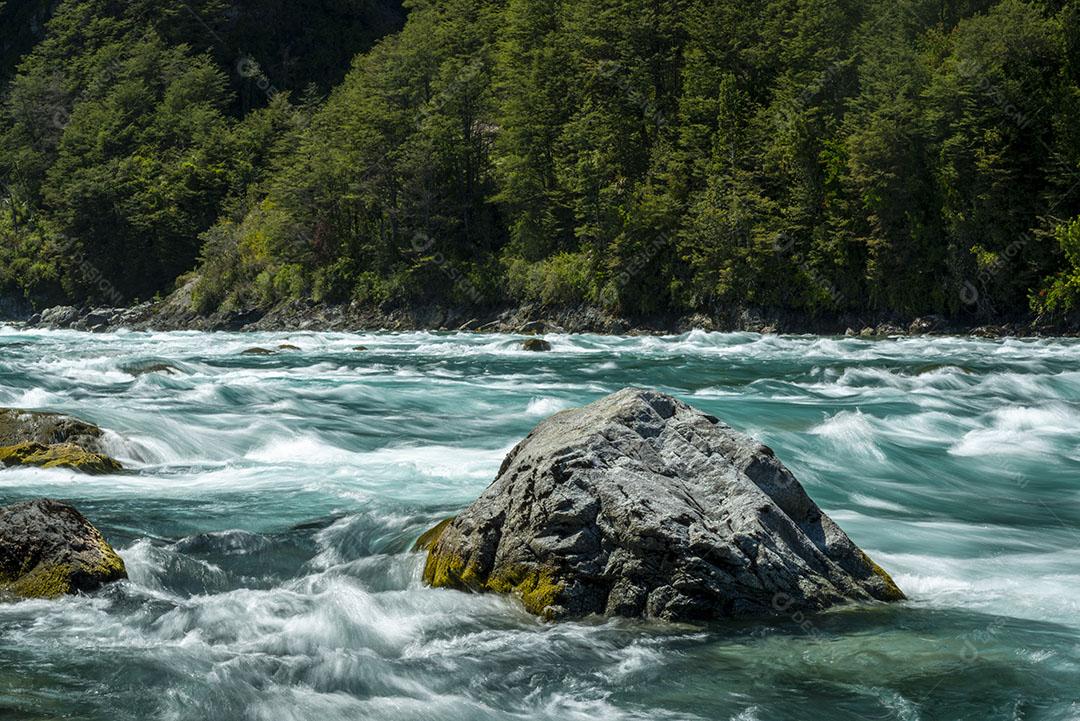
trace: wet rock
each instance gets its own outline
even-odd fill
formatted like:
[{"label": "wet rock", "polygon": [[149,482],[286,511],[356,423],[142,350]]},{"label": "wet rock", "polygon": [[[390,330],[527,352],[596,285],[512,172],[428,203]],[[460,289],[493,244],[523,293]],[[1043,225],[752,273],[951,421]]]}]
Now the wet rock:
[{"label": "wet rock", "polygon": [[702,313],[697,313],[688,317],[681,325],[688,331],[698,329],[708,332],[716,330],[715,320],[709,316]]},{"label": "wet rock", "polygon": [[47,445],[67,443],[76,445],[95,452],[102,450],[101,441],[104,433],[99,427],[72,417],[56,413],[0,408],[0,447],[26,442],[32,442]]},{"label": "wet rock", "polygon": [[551,344],[545,340],[537,338],[532,338],[525,340],[522,346],[523,350],[534,352],[544,352],[553,350]]},{"label": "wet rock", "polygon": [[123,561],[96,528],[75,509],[67,504],[45,499],[0,508],[0,593],[29,598],[49,598],[69,594],[94,591],[104,584],[126,578],[127,574]]},{"label": "wet rock", "polygon": [[79,319],[80,315],[79,311],[75,308],[70,306],[58,306],[42,311],[40,325],[48,328],[61,329],[68,328]]},{"label": "wet rock", "polygon": [[892,337],[905,335],[905,330],[896,324],[890,323],[881,323],[875,330],[875,335],[879,337]]},{"label": "wet rock", "polygon": [[0,448],[0,466],[8,467],[21,466],[31,466],[43,468],[65,468],[92,475],[102,475],[121,471],[122,467],[120,463],[104,455],[88,451],[78,445],[67,443],[47,445],[33,442],[26,442]]},{"label": "wet rock", "polygon": [[122,465],[105,454],[102,444],[103,432],[98,427],[71,417],[52,413],[26,411],[0,408],[0,467],[33,466],[47,468],[67,468],[90,474],[105,474],[122,471]]},{"label": "wet rock", "polygon": [[1007,334],[1008,329],[1004,326],[987,325],[974,328],[970,331],[970,335],[974,337],[989,339],[995,339],[1003,337]]},{"label": "wet rock", "polygon": [[171,375],[179,372],[178,368],[172,364],[160,362],[133,362],[120,367],[122,371],[130,375],[137,377],[148,374],[161,373]]},{"label": "wet rock", "polygon": [[519,327],[516,332],[521,335],[541,335],[547,332],[547,324],[543,321],[530,321]]},{"label": "wet rock", "polygon": [[913,335],[935,333],[941,332],[946,328],[947,322],[943,317],[936,315],[917,318],[909,325],[908,332]]},{"label": "wet rock", "polygon": [[892,580],[817,506],[769,448],[676,399],[653,391],[626,389],[585,407],[560,413],[542,422],[507,456],[494,483],[465,512],[433,529],[419,544],[428,551],[423,579],[432,586],[515,594],[530,612],[552,619],[598,615],[687,620],[704,620],[822,609],[838,603],[900,600],[905,597]]},{"label": "wet rock", "polygon": [[94,309],[79,319],[70,326],[74,329],[101,332],[107,329],[112,319],[117,313],[111,309]]}]

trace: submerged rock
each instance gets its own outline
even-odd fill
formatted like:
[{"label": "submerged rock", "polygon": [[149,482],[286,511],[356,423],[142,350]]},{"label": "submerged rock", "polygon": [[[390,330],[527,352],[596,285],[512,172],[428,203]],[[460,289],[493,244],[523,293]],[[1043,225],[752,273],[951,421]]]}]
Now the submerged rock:
[{"label": "submerged rock", "polygon": [[105,454],[102,444],[103,431],[96,426],[68,416],[52,413],[0,408],[0,467],[21,466],[34,466],[46,468],[68,468],[91,474],[113,473],[122,470],[121,464]]},{"label": "submerged rock", "polygon": [[545,340],[538,338],[532,338],[525,340],[522,346],[523,350],[534,352],[544,352],[552,350],[551,344]]},{"label": "submerged rock", "polygon": [[894,582],[814,503],[769,448],[675,398],[652,391],[626,389],[583,408],[561,412],[539,424],[506,458],[495,481],[470,508],[427,533],[417,544],[428,552],[423,579],[432,586],[516,594],[531,613],[554,619],[595,614],[675,620],[704,620],[820,609],[847,601],[891,601],[905,598]]},{"label": "submerged rock", "polygon": [[0,508],[0,592],[28,598],[46,598],[95,590],[105,583],[127,578],[124,562],[96,528],[73,507],[53,500],[43,499]]},{"label": "submerged rock", "polygon": [[167,375],[172,375],[179,372],[176,366],[169,363],[155,362],[148,361],[144,362],[135,362],[127,364],[121,367],[122,371],[132,376],[137,377],[144,375],[159,373],[163,373]]}]

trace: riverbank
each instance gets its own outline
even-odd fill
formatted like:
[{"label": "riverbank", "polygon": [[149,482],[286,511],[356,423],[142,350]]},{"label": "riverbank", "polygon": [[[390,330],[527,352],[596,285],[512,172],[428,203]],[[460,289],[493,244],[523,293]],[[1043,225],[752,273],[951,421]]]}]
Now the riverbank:
[{"label": "riverbank", "polygon": [[190,287],[183,287],[162,301],[121,308],[59,306],[30,315],[27,308],[17,320],[31,327],[106,332],[122,329],[171,331],[182,330],[247,332],[300,330],[335,332],[386,330],[395,331],[466,331],[527,334],[557,333],[615,335],[676,335],[696,329],[719,332],[753,332],[765,334],[806,334],[836,336],[885,337],[905,335],[966,335],[985,338],[1008,337],[1070,337],[1080,335],[1080,324],[1076,319],[1052,322],[1030,316],[1002,317],[989,322],[984,318],[947,318],[937,315],[907,318],[873,312],[813,315],[769,308],[726,308],[707,313],[624,316],[593,306],[551,307],[531,304],[471,307],[426,304],[410,306],[337,305],[295,300],[266,309],[252,307],[201,314],[192,310]]}]

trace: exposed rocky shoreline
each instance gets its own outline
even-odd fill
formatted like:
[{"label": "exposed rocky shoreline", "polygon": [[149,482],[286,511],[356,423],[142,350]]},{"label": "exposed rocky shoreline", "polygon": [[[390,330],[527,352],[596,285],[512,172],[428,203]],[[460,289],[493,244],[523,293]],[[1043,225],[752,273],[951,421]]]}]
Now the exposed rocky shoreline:
[{"label": "exposed rocky shoreline", "polygon": [[1080,328],[1073,322],[1050,323],[1028,317],[986,324],[933,316],[905,319],[852,314],[820,317],[761,309],[743,309],[714,314],[662,315],[647,317],[622,317],[592,306],[554,307],[527,305],[508,307],[456,308],[433,305],[394,308],[353,305],[329,305],[298,301],[280,305],[266,311],[255,308],[201,315],[173,296],[163,301],[124,308],[57,306],[32,315],[11,318],[30,327],[98,332],[109,332],[121,329],[169,331],[182,330],[217,331],[317,331],[348,332],[381,330],[400,331],[465,331],[537,335],[547,333],[591,333],[607,335],[656,335],[679,334],[698,329],[707,331],[800,334],[877,338],[911,335],[965,335],[986,338],[1080,336]]}]

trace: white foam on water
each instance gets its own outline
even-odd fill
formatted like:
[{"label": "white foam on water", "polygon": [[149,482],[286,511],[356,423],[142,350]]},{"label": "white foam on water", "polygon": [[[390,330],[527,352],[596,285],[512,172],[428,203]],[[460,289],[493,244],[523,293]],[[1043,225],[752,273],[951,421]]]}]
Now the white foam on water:
[{"label": "white foam on water", "polygon": [[1036,456],[1053,455],[1064,444],[1074,449],[1080,445],[1080,412],[1063,405],[1055,404],[1046,407],[1012,406],[994,410],[979,419],[980,428],[968,432],[950,449],[950,453],[959,456],[1003,456],[1014,457],[1018,454]]},{"label": "white foam on water", "polygon": [[59,394],[55,394],[40,388],[33,388],[23,392],[19,395],[13,396],[9,402],[11,407],[27,410],[37,410],[46,409],[52,405],[63,402],[63,396]]},{"label": "white foam on water", "polygon": [[876,439],[879,435],[870,418],[861,411],[844,411],[830,418],[810,431],[812,434],[820,436],[830,441],[836,448],[852,455],[863,456],[881,463],[886,462],[886,457],[877,445]]},{"label": "white foam on water", "polygon": [[245,454],[245,459],[269,464],[286,463],[308,465],[358,465],[361,454],[334,446],[310,435],[300,435],[292,438],[271,440]]},{"label": "white foam on water", "polygon": [[531,416],[546,417],[552,415],[557,412],[573,407],[573,403],[566,400],[549,397],[542,397],[530,400],[526,409],[526,413]]},{"label": "white foam on water", "polygon": [[[645,338],[552,335],[557,353],[525,355],[516,336],[414,333],[268,334],[130,333],[101,336],[38,331],[21,334],[39,347],[0,358],[0,400],[80,415],[107,428],[107,448],[130,468],[125,474],[91,478],[62,470],[12,469],[0,472],[0,489],[13,496],[49,495],[106,507],[104,530],[128,538],[121,550],[132,580],[94,596],[0,605],[1,640],[34,652],[37,671],[91,656],[168,675],[150,688],[161,705],[146,717],[256,719],[692,719],[647,699],[685,679],[705,718],[768,719],[786,682],[802,677],[827,686],[821,714],[840,696],[861,712],[914,719],[928,710],[906,698],[923,680],[956,671],[955,630],[906,629],[924,610],[944,619],[1003,618],[1016,625],[1074,635],[1080,615],[1080,568],[1069,528],[1079,492],[1070,481],[1080,471],[1078,343],[1070,341],[980,341],[958,338],[867,340],[707,333]],[[662,385],[743,429],[761,432],[829,513],[909,594],[908,604],[884,611],[900,623],[864,622],[851,632],[816,638],[799,630],[705,631],[594,622],[551,625],[534,620],[514,599],[423,588],[420,555],[404,553],[421,529],[470,502],[493,478],[505,454],[537,420],[627,384]],[[1073,661],[1070,648],[1023,643],[992,652],[1016,666],[1016,680]],[[856,661],[864,648],[888,647],[886,662],[861,684],[826,651],[834,640]],[[181,366],[183,374],[134,380],[118,370],[128,361],[152,357]],[[260,538],[249,554],[215,551],[232,532]],[[240,357],[239,349],[285,342],[304,348],[264,358]],[[1067,718],[1058,699],[1048,699],[1051,714]],[[187,551],[186,538],[218,539]],[[102,693],[124,692],[102,676]],[[1020,487],[1006,461],[1030,483]]]}]

